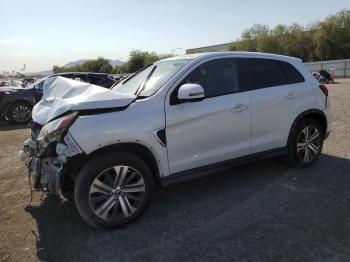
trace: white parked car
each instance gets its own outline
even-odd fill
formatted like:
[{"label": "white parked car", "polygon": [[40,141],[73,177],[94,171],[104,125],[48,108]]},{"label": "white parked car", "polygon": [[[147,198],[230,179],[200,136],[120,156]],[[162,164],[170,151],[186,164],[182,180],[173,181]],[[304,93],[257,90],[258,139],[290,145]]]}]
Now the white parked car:
[{"label": "white parked car", "polygon": [[331,126],[329,101],[327,88],[319,84],[299,59],[271,54],[240,52],[222,52],[179,56],[158,61],[115,85],[112,90],[59,77],[45,83],[43,90],[43,98],[33,109],[32,137],[24,143],[24,150],[20,152],[20,157],[25,160],[31,173],[34,187],[38,189],[43,188],[57,194],[70,186],[74,187],[75,203],[82,218],[90,225],[101,228],[115,228],[131,222],[145,210],[156,182],[167,184],[211,173],[225,166],[231,166],[270,156],[285,155],[294,167],[308,167],[316,162],[322,150],[323,142],[330,132]]}]

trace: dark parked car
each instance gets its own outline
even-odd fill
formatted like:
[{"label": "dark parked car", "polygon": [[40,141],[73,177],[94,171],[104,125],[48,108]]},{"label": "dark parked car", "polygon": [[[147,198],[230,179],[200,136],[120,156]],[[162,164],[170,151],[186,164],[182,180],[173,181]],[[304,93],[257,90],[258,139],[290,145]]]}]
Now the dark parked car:
[{"label": "dark parked car", "polygon": [[317,72],[314,72],[312,73],[315,78],[321,83],[327,83],[325,84],[333,83],[334,81],[333,77],[330,73],[325,70],[321,70]]},{"label": "dark parked car", "polygon": [[42,88],[45,80],[50,77],[56,76],[60,76],[72,79],[89,83],[107,88],[109,88],[116,82],[106,74],[100,73],[84,73],[79,72],[75,73],[64,73],[51,75],[47,77],[40,79],[34,83],[25,88],[21,87],[0,87],[0,116],[6,119],[12,123],[25,123],[29,121],[31,117],[31,111],[33,106],[41,99],[42,95]]}]

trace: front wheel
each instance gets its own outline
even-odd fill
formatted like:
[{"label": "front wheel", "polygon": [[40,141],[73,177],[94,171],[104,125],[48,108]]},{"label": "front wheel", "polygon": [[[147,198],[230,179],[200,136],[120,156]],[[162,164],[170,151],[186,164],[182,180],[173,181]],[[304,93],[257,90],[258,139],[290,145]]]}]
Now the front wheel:
[{"label": "front wheel", "polygon": [[74,193],[77,208],[82,218],[90,225],[97,228],[114,228],[126,225],[141,215],[146,208],[151,196],[154,184],[152,173],[146,163],[138,157],[132,154],[125,152],[116,152],[94,158],[84,166],[79,175],[75,184]]},{"label": "front wheel", "polygon": [[313,165],[317,160],[322,151],[324,138],[324,134],[323,130],[318,122],[312,119],[304,119],[298,123],[290,137],[288,143],[288,151],[289,163],[297,167],[308,167]]}]

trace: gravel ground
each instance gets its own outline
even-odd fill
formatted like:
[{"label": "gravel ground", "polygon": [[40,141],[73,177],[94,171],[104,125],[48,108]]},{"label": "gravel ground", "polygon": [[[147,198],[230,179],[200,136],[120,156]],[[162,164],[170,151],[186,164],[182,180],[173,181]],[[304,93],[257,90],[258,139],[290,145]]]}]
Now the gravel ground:
[{"label": "gravel ground", "polygon": [[221,174],[216,174],[189,182],[158,189],[148,210],[138,221],[122,229],[109,232],[94,230],[83,223],[74,207],[74,203],[35,192],[33,206],[29,206],[29,196],[28,183],[24,166],[17,158],[17,151],[21,144],[29,136],[29,130],[24,127],[0,125],[0,200],[0,261],[190,261],[350,261],[350,103],[350,79],[343,80],[329,87],[333,111],[333,131],[325,144],[323,154],[317,164],[309,169],[299,170],[288,168],[278,159],[267,160],[236,168]]}]

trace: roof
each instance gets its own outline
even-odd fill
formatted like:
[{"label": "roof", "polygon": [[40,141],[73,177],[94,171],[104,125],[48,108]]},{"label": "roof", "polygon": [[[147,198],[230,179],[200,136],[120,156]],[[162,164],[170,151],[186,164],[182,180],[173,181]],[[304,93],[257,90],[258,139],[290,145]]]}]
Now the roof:
[{"label": "roof", "polygon": [[214,57],[230,56],[230,57],[234,56],[239,57],[247,57],[266,58],[282,60],[301,60],[298,58],[268,53],[254,52],[250,52],[230,51],[225,51],[223,52],[211,52],[203,53],[187,54],[169,58],[165,59],[166,60],[187,59],[199,59]]}]

